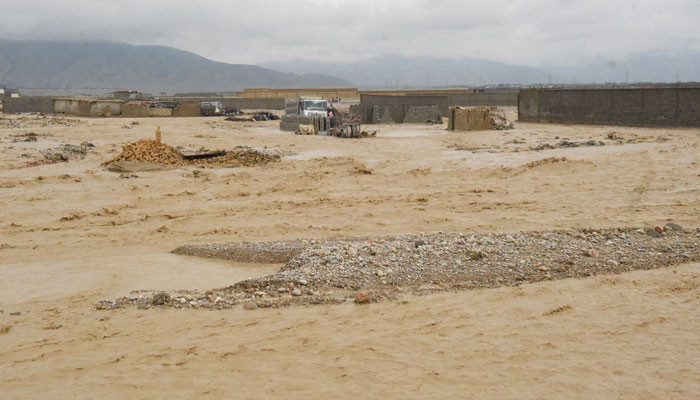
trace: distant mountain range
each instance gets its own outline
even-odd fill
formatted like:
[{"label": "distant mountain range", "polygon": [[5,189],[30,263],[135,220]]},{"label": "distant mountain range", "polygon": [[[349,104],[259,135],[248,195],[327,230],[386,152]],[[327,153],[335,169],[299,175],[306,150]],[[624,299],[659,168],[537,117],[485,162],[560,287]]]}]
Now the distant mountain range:
[{"label": "distant mountain range", "polygon": [[553,66],[546,68],[551,71],[558,81],[557,83],[600,83],[611,82],[622,83],[627,82],[631,83],[636,82],[677,82],[700,81],[700,53],[690,53],[679,56],[673,56],[652,52],[634,56],[623,62],[618,62],[610,60],[597,60],[591,63],[570,67],[559,67]]},{"label": "distant mountain range", "polygon": [[334,77],[316,73],[306,74],[284,73],[252,65],[222,63],[213,61],[189,52],[162,46],[136,46],[122,43],[100,42],[0,41],[0,83],[19,88],[51,88],[55,89],[84,88],[134,89],[156,92],[232,91],[258,87],[292,88],[311,87],[351,87],[352,83]]},{"label": "distant mountain range", "polygon": [[388,55],[365,60],[350,62],[320,62],[297,59],[285,62],[270,62],[259,65],[286,72],[295,73],[299,72],[330,74],[354,83],[362,87],[412,87],[473,86],[504,83],[519,84],[544,83],[550,81],[550,72],[536,68],[471,58],[450,59],[431,57],[408,57]]},{"label": "distant mountain range", "polygon": [[415,57],[385,56],[354,62],[318,62],[298,59],[284,62],[269,62],[260,65],[270,68],[291,73],[311,72],[334,75],[363,87],[417,87],[476,86],[498,84],[599,83],[700,81],[700,54],[687,54],[680,56],[671,56],[654,53],[648,53],[632,57],[624,62],[615,62],[608,60],[598,60],[586,64],[562,67],[550,66],[538,68],[470,58],[448,59],[429,57]]},{"label": "distant mountain range", "polygon": [[673,56],[651,53],[639,55],[622,62],[599,60],[588,64],[565,67],[552,66],[537,68],[471,58],[451,59],[432,57],[407,57],[390,55],[355,61],[321,62],[300,59],[265,63],[260,65],[230,64],[213,61],[189,52],[162,46],[136,46],[123,43],[100,42],[19,41],[0,40],[0,84],[25,89],[25,93],[49,92],[53,91],[85,93],[93,89],[135,89],[153,93],[198,92],[227,92],[260,87],[283,88],[316,88],[349,87],[372,88],[413,88],[507,84],[646,82],[700,81],[700,54]]}]

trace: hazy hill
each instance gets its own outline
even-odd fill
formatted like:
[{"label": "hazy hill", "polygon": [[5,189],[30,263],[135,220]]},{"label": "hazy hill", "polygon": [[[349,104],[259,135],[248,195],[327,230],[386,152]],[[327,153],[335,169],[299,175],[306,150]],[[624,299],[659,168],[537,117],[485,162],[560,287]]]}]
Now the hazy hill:
[{"label": "hazy hill", "polygon": [[655,82],[700,81],[700,54],[689,53],[678,56],[673,56],[655,53],[646,53],[634,56],[624,61],[600,60],[574,67],[549,67],[552,71],[567,83],[574,81],[583,83],[628,82]]},{"label": "hazy hill", "polygon": [[352,82],[362,87],[420,87],[435,86],[480,85],[504,83],[547,83],[550,78],[549,72],[531,67],[470,58],[455,59],[424,57],[382,56],[366,60],[351,62],[344,60],[340,62],[320,62],[300,60],[292,60],[284,62],[272,62],[261,64],[266,67],[292,73],[313,73],[330,74]]},{"label": "hazy hill", "polygon": [[362,87],[413,87],[503,84],[594,83],[617,82],[655,82],[700,81],[700,54],[692,53],[675,56],[653,53],[646,53],[633,56],[624,61],[597,60],[573,66],[549,66],[538,68],[470,58],[454,59],[445,59],[430,57],[418,57],[384,56],[371,59],[352,62],[318,62],[299,59],[281,62],[268,62],[260,65],[270,68],[291,73],[313,73],[331,74],[352,82]]},{"label": "hazy hill", "polygon": [[252,65],[222,63],[213,61],[189,52],[162,46],[136,46],[122,43],[94,42],[5,41],[0,39],[0,82],[11,87],[28,88],[106,88],[137,89],[154,92],[228,91],[259,87],[293,88],[302,87],[352,87],[351,82],[322,74],[304,74],[284,73]]}]

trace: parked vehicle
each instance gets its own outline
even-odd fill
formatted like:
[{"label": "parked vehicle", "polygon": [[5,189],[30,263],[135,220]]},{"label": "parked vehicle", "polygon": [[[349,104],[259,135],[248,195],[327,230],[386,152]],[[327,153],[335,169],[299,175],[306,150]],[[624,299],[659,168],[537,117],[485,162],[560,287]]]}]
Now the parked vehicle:
[{"label": "parked vehicle", "polygon": [[286,100],[285,105],[285,113],[288,115],[297,115],[311,117],[328,117],[328,101],[319,98],[299,97],[301,98],[290,100]]}]

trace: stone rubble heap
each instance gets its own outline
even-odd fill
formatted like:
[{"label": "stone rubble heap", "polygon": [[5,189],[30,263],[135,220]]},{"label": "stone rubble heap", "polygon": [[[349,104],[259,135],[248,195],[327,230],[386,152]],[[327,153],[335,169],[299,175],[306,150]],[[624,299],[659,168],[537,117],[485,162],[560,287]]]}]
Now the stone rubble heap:
[{"label": "stone rubble heap", "polygon": [[96,309],[110,309],[133,305],[143,308],[158,307],[225,309],[241,304],[247,309],[305,304],[340,303],[350,301],[361,303],[393,299],[402,294],[418,294],[442,291],[510,286],[547,280],[584,277],[668,266],[700,259],[700,229],[688,230],[670,222],[664,227],[640,229],[616,229],[505,233],[436,234],[306,241],[243,243],[219,245],[186,246],[176,249],[175,253],[250,262],[285,263],[277,274],[239,282],[230,286],[205,292],[181,291],[170,293],[149,291],[133,292],[130,296],[98,302]]}]

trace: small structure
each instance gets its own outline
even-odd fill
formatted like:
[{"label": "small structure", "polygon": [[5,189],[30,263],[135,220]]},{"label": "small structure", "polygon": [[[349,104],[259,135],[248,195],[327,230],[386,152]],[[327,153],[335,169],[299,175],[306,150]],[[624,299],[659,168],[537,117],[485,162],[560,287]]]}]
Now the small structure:
[{"label": "small structure", "polygon": [[141,99],[142,95],[140,91],[134,90],[119,90],[121,91],[117,91],[113,92],[113,97],[116,99],[128,100],[132,100]]},{"label": "small structure", "polygon": [[513,124],[506,118],[505,113],[502,109],[495,107],[485,107],[465,108],[457,106],[450,108],[448,126],[447,130],[466,131],[491,130],[504,130],[513,128]]},{"label": "small structure", "polygon": [[10,89],[5,86],[7,85],[0,85],[0,100],[3,98],[16,98],[20,97],[19,92],[17,89]]},{"label": "small structure", "polygon": [[85,117],[107,117],[120,116],[122,113],[121,109],[123,101],[117,100],[111,100],[84,98],[56,98],[54,101],[54,110],[56,114],[61,114]]}]

